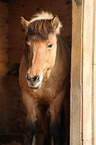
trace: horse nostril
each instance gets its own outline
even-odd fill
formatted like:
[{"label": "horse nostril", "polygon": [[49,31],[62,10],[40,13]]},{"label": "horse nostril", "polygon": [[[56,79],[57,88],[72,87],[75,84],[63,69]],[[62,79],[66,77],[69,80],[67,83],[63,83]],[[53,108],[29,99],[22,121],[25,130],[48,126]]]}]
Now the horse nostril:
[{"label": "horse nostril", "polygon": [[31,78],[29,74],[27,72],[26,77],[26,78],[29,82],[31,79]]},{"label": "horse nostril", "polygon": [[39,81],[40,79],[40,75],[39,74],[33,78],[33,81]]}]

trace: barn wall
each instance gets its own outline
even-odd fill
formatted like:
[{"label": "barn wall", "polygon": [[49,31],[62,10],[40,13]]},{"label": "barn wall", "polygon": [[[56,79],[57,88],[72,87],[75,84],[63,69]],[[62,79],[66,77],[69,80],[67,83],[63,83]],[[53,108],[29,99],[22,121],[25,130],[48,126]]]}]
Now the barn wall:
[{"label": "barn wall", "polygon": [[7,128],[7,118],[3,117],[6,116],[7,116],[7,99],[6,95],[7,93],[4,89],[2,85],[2,78],[6,73],[8,69],[7,65],[8,63],[8,27],[9,29],[8,24],[8,4],[1,2],[0,3],[0,131],[1,131],[6,128]]},{"label": "barn wall", "polygon": [[[25,122],[25,113],[23,109],[23,105],[21,99],[20,88],[19,90],[18,76],[16,75],[9,75],[6,73],[10,70],[9,67],[9,53],[10,49],[9,40],[9,21],[9,4],[4,2],[0,2],[0,136],[2,134],[6,134],[17,133],[24,132],[24,125],[26,125],[22,122]],[[1,136],[0,137],[0,139],[2,139]]]},{"label": "barn wall", "polygon": [[8,4],[1,2],[0,3],[0,64],[1,68],[0,71],[0,75],[5,75],[7,70],[8,69],[6,63],[7,65],[8,59],[8,52],[7,54],[8,50],[8,31],[9,27],[8,22],[9,15],[8,14]]}]

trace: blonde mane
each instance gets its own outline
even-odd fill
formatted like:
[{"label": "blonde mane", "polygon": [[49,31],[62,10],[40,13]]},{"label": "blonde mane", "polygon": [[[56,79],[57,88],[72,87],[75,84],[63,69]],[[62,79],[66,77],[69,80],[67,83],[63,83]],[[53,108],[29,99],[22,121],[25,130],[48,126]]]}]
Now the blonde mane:
[{"label": "blonde mane", "polygon": [[29,22],[31,23],[37,20],[52,19],[54,16],[53,17],[52,13],[41,11],[43,12],[35,14]]},{"label": "blonde mane", "polygon": [[[53,19],[54,17],[52,13],[43,11],[40,13],[35,14],[29,22],[30,23],[31,23],[38,20],[44,20],[45,18],[45,20],[49,19]],[[58,27],[56,31],[57,34],[60,34],[60,31],[62,27],[62,23],[59,21]]]},{"label": "blonde mane", "polygon": [[62,24],[59,19],[58,16],[55,16],[51,13],[42,11],[42,12],[35,15],[34,15],[30,21],[25,20],[22,16],[21,19],[21,24],[22,24],[24,29],[28,28],[29,25],[33,23],[36,23],[34,22],[40,20],[42,22],[43,19],[45,21],[46,19],[46,22],[49,20],[54,22],[53,26],[56,33],[56,34],[60,34],[60,31],[62,27]]}]

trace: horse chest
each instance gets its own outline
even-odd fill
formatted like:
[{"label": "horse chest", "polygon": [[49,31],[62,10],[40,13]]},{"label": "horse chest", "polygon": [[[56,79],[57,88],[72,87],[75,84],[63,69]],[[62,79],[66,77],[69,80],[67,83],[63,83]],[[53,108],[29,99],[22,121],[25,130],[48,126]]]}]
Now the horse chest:
[{"label": "horse chest", "polygon": [[52,88],[42,88],[42,87],[38,90],[34,90],[32,94],[33,97],[35,97],[33,98],[38,100],[41,101],[42,99],[42,102],[48,102],[52,101],[52,97],[53,99],[55,95],[54,89],[53,91]]},{"label": "horse chest", "polygon": [[58,92],[60,92],[62,89],[63,85],[63,81],[58,81],[58,79],[56,80],[55,78],[55,81],[43,82],[40,88],[38,89],[31,90],[32,92],[32,97],[37,100],[42,100],[43,101],[44,100],[46,102],[52,102],[53,99],[57,96]]}]

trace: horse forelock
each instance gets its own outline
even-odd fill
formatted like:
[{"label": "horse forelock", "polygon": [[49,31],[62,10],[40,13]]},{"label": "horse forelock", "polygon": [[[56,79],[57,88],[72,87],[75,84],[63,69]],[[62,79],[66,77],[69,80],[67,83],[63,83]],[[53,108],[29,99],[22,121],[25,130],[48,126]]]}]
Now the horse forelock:
[{"label": "horse forelock", "polygon": [[51,14],[53,13],[47,12],[42,11],[41,13],[38,13],[34,15],[30,21],[30,23],[35,21],[38,20],[42,20],[47,19],[45,20],[52,19],[54,16]]},{"label": "horse forelock", "polygon": [[40,39],[47,39],[49,34],[54,32],[54,30],[52,24],[52,19],[41,19],[43,20],[38,20],[34,21],[29,24],[28,29],[27,36],[35,36]]},{"label": "horse forelock", "polygon": [[47,39],[48,38],[48,34],[51,33],[55,32],[54,31],[52,24],[52,20],[54,16],[51,14],[52,13],[42,11],[42,12],[35,15],[33,17],[29,22],[27,36],[29,36],[29,35],[34,37],[36,40],[36,38],[39,39]]}]

